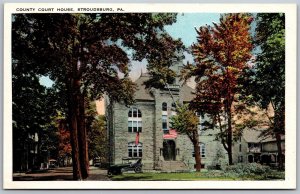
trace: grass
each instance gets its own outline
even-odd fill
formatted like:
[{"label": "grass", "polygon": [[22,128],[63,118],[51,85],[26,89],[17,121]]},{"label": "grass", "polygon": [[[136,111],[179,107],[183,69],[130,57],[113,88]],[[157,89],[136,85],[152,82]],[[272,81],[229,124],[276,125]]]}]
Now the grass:
[{"label": "grass", "polygon": [[280,175],[275,176],[271,176],[268,178],[261,176],[257,175],[249,176],[245,176],[239,177],[235,175],[230,175],[226,174],[221,171],[203,171],[205,172],[176,173],[125,173],[121,175],[116,175],[111,177],[110,176],[111,180],[118,181],[168,181],[202,181],[200,180],[207,181],[227,181],[248,180],[282,180],[282,176]]},{"label": "grass", "polygon": [[125,173],[121,175],[112,176],[111,179],[117,181],[131,181],[135,180],[144,181],[174,181],[179,180],[184,181],[184,180],[188,181],[199,180],[211,180],[215,181],[222,180],[235,180],[235,178],[227,177],[221,175],[212,177],[206,172],[202,172],[200,173],[196,172],[192,172],[190,173]]}]

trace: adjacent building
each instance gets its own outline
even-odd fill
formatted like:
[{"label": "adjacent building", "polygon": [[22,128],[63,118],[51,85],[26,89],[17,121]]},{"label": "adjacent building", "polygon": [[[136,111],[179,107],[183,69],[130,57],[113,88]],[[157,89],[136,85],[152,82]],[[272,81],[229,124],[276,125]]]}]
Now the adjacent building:
[{"label": "adjacent building", "polygon": [[[260,163],[265,165],[276,166],[278,165],[278,152],[276,138],[270,135],[263,137],[261,135],[261,131],[253,129],[244,130],[242,135],[237,142],[236,141],[233,147],[233,157],[234,163]],[[283,157],[285,154],[285,137],[283,134],[281,137],[281,146]]]}]

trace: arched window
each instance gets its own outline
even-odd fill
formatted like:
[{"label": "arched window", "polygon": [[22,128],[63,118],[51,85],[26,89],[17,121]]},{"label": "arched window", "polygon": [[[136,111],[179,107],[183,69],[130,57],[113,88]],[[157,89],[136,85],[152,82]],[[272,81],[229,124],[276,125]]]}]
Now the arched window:
[{"label": "arched window", "polygon": [[136,108],[131,108],[128,113],[128,132],[142,132],[142,114],[140,110]]},{"label": "arched window", "polygon": [[162,104],[162,111],[167,111],[167,104],[168,103],[164,102]]},{"label": "arched window", "polygon": [[176,109],[176,104],[173,102],[171,106],[173,108],[171,109],[175,111]]},{"label": "arched window", "polygon": [[135,142],[129,142],[128,145],[128,157],[142,157],[142,143],[140,143],[136,145]]},{"label": "arched window", "polygon": [[141,118],[142,116],[142,115],[140,110],[136,108],[131,108],[128,113],[128,117],[131,118],[129,117],[134,118]]}]

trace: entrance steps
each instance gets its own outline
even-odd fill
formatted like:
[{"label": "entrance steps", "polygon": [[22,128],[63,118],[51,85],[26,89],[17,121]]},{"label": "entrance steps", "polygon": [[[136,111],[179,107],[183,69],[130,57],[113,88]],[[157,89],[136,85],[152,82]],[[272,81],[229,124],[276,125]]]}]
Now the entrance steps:
[{"label": "entrance steps", "polygon": [[188,172],[189,170],[188,166],[183,162],[181,161],[161,161],[160,170],[163,172]]}]

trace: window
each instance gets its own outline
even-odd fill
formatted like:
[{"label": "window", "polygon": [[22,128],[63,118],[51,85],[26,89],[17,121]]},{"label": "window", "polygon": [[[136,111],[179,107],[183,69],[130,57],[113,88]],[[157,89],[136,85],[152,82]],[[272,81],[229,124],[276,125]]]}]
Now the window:
[{"label": "window", "polygon": [[135,121],[129,120],[128,123],[128,132],[142,132],[142,121]]},{"label": "window", "polygon": [[177,104],[173,103],[171,105],[171,116],[173,116],[177,114],[176,111],[176,105]]},{"label": "window", "polygon": [[254,158],[253,157],[252,155],[248,155],[248,161],[249,163],[253,163]]},{"label": "window", "polygon": [[238,156],[238,163],[242,163],[243,161],[243,156]]},{"label": "window", "polygon": [[[205,158],[206,156],[206,148],[204,143],[201,143],[199,144],[200,148],[200,154],[201,158]],[[195,157],[195,153],[193,150],[192,156]]]},{"label": "window", "polygon": [[137,146],[134,142],[130,142],[129,144],[128,142],[128,157],[142,157],[142,143],[137,144]]},{"label": "window", "polygon": [[142,115],[140,110],[136,108],[131,108],[128,113],[128,132],[142,132]]},{"label": "window", "polygon": [[131,118],[141,118],[142,116],[141,111],[139,109],[135,108],[131,108],[128,113],[128,117]]},{"label": "window", "polygon": [[167,104],[168,103],[164,102],[162,104],[162,111],[167,111]]},{"label": "window", "polygon": [[242,152],[242,145],[240,143],[239,148],[239,152]]},{"label": "window", "polygon": [[176,109],[176,104],[173,102],[171,106],[172,106],[172,110],[175,111]]},{"label": "window", "polygon": [[204,120],[200,113],[198,112],[196,112],[196,116],[199,118],[199,122],[197,128],[198,126],[198,133],[199,135],[203,135],[204,131],[204,129],[203,124]]},{"label": "window", "polygon": [[168,131],[167,122],[167,115],[162,115],[162,128],[164,132],[167,131]]},{"label": "window", "polygon": [[201,157],[204,158],[206,157],[206,148],[204,143],[200,143],[200,149]]}]

